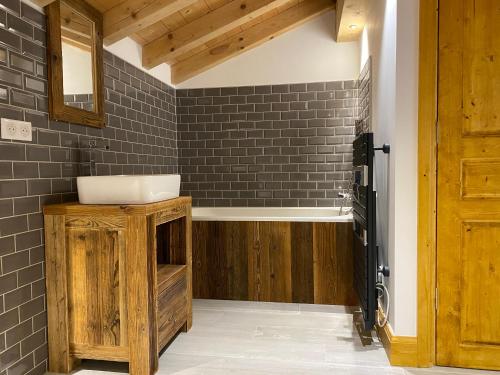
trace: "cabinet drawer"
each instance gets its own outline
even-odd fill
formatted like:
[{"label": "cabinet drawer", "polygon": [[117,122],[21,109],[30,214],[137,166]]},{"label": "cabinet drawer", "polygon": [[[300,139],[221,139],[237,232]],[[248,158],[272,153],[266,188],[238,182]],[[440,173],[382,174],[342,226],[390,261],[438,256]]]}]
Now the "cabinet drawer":
[{"label": "cabinet drawer", "polygon": [[164,347],[183,325],[186,321],[187,317],[187,290],[186,273],[184,272],[171,283],[169,287],[160,293],[158,297],[158,310],[157,314],[158,328],[158,337],[159,351]]}]

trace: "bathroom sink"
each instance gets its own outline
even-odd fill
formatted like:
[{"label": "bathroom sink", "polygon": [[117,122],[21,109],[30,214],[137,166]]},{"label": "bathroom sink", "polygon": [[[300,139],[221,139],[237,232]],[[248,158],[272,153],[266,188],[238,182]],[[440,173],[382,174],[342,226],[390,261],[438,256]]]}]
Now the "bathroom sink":
[{"label": "bathroom sink", "polygon": [[105,176],[91,176],[77,177],[77,186],[80,204],[145,204],[175,198],[179,196],[180,182],[180,175],[170,174],[163,175],[127,175]]}]

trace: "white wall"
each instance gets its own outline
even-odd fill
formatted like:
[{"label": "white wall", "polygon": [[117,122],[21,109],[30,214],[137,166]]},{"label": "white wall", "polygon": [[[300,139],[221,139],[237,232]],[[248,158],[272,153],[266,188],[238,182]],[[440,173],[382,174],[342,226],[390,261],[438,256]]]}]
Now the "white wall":
[{"label": "white wall", "polygon": [[395,169],[395,221],[397,225],[395,229],[395,269],[397,273],[397,282],[394,287],[394,291],[396,298],[396,325],[397,333],[401,335],[416,335],[417,307],[417,210],[418,162],[418,85],[419,1],[398,1],[397,12],[398,21],[397,26],[396,69],[396,151],[397,155]]},{"label": "white wall", "polygon": [[142,66],[142,47],[132,39],[127,37],[109,46],[105,46],[104,49],[105,49],[136,67],[148,73],[159,80],[172,86],[170,66],[167,64],[163,63],[149,70]]},{"label": "white wall", "polygon": [[391,152],[389,156],[377,152],[376,161],[376,182],[378,194],[378,203],[377,217],[379,227],[378,236],[380,245],[389,261],[391,276],[386,279],[391,297],[390,323],[396,334],[403,336],[416,336],[417,306],[417,233],[417,140],[418,120],[417,116],[418,100],[418,2],[409,0],[379,0],[372,3],[372,8],[360,44],[361,64],[371,54],[373,63],[372,78],[372,121],[376,144],[391,143]]},{"label": "white wall", "polygon": [[359,72],[359,42],[336,44],[333,37],[335,13],[332,11],[314,19],[299,27],[227,61],[180,84],[176,87],[185,88],[218,87],[310,82],[325,81],[348,80],[357,79]]}]

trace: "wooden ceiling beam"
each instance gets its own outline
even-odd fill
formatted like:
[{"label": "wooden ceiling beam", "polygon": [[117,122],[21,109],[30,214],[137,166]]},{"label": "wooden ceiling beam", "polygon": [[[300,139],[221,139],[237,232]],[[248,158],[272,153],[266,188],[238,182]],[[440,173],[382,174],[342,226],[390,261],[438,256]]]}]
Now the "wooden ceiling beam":
[{"label": "wooden ceiling beam", "polygon": [[261,44],[333,8],[336,1],[328,0],[307,0],[296,5],[275,16],[234,35],[229,38],[214,45],[210,45],[210,48],[204,50],[185,59],[180,58],[178,62],[171,66],[172,76],[172,80],[174,84],[180,83],[229,59]]},{"label": "wooden ceiling beam", "polygon": [[251,20],[264,14],[288,2],[290,0],[235,0],[187,24],[172,32],[166,34],[145,45],[142,52],[142,60],[143,66],[149,69],[162,63],[170,63],[177,57],[204,44],[208,41],[220,36],[231,30],[236,28]]},{"label": "wooden ceiling beam", "polygon": [[336,11],[336,17],[335,40],[338,42],[350,42],[359,40],[366,22],[372,0],[337,0]]},{"label": "wooden ceiling beam", "polygon": [[155,23],[197,2],[199,0],[126,0],[106,11],[103,15],[104,43],[107,45],[111,44]]}]

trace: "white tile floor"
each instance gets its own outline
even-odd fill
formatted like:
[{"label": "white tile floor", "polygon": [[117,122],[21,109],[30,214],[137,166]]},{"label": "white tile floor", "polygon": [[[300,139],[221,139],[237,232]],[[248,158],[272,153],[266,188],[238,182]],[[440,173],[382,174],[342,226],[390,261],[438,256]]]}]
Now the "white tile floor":
[{"label": "white tile floor", "polygon": [[[478,371],[444,368],[422,369],[405,369],[390,366],[382,345],[377,342],[367,347],[362,346],[352,324],[352,316],[343,307],[333,306],[203,300],[195,300],[193,326],[189,333],[181,333],[160,357],[158,374],[205,374],[209,375],[238,374],[315,374],[358,375],[413,374],[417,375],[472,374],[482,375],[491,374],[499,375],[499,372]],[[127,371],[126,365],[97,362],[85,362],[82,369],[75,372],[79,375],[109,375]]]}]

